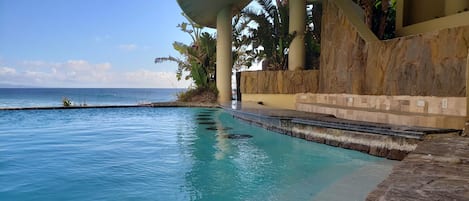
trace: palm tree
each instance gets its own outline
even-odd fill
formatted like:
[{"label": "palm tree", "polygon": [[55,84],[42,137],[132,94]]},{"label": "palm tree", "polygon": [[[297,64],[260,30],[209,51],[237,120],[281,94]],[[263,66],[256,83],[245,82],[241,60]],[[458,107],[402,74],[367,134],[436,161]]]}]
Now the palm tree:
[{"label": "palm tree", "polygon": [[233,47],[233,68],[238,72],[242,67],[247,68],[251,67],[253,62],[257,61],[257,57],[258,51],[251,46],[252,41],[249,39],[253,36],[246,32],[252,20],[246,17],[245,18],[242,13],[234,16],[232,24],[233,35],[232,39],[233,39],[232,43]]},{"label": "palm tree", "polygon": [[[249,36],[246,39],[252,44],[253,50],[252,54],[259,59],[264,59],[267,64],[267,68],[273,70],[284,70],[288,69],[288,49],[293,38],[295,37],[296,33],[289,34],[289,17],[288,0],[276,0],[275,5],[273,0],[256,0],[261,7],[260,11],[251,9],[247,9],[242,12],[243,16],[257,23],[257,27],[248,27]],[[307,22],[305,36],[305,44],[306,56],[305,69],[313,69],[319,67],[320,37],[321,27],[322,5],[320,2],[315,2],[307,11]],[[260,51],[256,51],[261,47],[262,47]],[[314,24],[314,26],[310,26],[308,25]]]},{"label": "palm tree", "polygon": [[256,0],[262,9],[259,12],[252,9],[247,9],[243,11],[242,15],[257,23],[258,27],[255,28],[249,27],[250,39],[252,43],[253,49],[259,49],[261,46],[263,50],[257,52],[256,57],[262,59],[267,59],[267,62],[270,69],[280,70],[281,69],[287,69],[287,58],[286,51],[294,36],[294,34],[289,34],[288,28],[289,24],[288,6],[284,1],[276,0],[277,5],[273,4],[273,0]]},{"label": "palm tree", "polygon": [[184,72],[190,72],[184,79],[193,79],[197,88],[204,88],[211,87],[215,88],[215,73],[216,51],[216,41],[215,37],[206,32],[202,31],[202,27],[183,14],[189,22],[180,23],[178,26],[182,31],[187,33],[191,36],[192,40],[191,44],[187,45],[177,41],[173,43],[173,48],[180,53],[181,57],[180,58],[171,56],[155,58],[155,63],[159,63],[167,61],[175,62],[178,64],[177,77],[179,81],[182,77]]},{"label": "palm tree", "polygon": [[318,1],[312,3],[312,5],[308,6],[307,13],[307,21],[306,19],[307,24],[305,36],[305,43],[306,47],[305,48],[306,54],[305,69],[319,69],[320,61],[320,52],[321,30],[322,6],[322,2],[316,2]]}]

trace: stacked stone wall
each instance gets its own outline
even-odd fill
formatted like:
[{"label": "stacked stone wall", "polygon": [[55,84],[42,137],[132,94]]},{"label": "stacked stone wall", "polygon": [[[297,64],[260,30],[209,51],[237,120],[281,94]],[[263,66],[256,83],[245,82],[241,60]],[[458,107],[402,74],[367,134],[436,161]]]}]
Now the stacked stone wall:
[{"label": "stacked stone wall", "polygon": [[257,71],[243,72],[241,76],[241,82],[240,84],[241,92],[247,94],[291,94],[311,92],[313,93],[317,92],[318,88],[318,82],[319,70],[299,70],[297,71]]},{"label": "stacked stone wall", "polygon": [[351,23],[347,17],[333,1],[326,0],[323,6],[323,12],[320,78],[319,83],[319,93],[343,93],[367,95],[401,95],[424,96],[444,96],[461,97],[465,96],[465,77],[466,61],[469,45],[469,26],[446,29],[410,36],[402,37],[384,41],[366,41],[360,37],[359,32]]},{"label": "stacked stone wall", "polygon": [[251,94],[276,94],[315,93],[334,94],[341,93],[363,95],[376,95],[399,96],[405,95],[418,96],[465,97],[465,85],[466,63],[469,46],[469,26],[451,28],[410,36],[396,38],[391,40],[381,41],[372,40],[368,41],[360,36],[360,32],[333,0],[323,0],[323,8],[320,70],[296,71],[269,71],[243,72],[240,86],[242,93]]}]

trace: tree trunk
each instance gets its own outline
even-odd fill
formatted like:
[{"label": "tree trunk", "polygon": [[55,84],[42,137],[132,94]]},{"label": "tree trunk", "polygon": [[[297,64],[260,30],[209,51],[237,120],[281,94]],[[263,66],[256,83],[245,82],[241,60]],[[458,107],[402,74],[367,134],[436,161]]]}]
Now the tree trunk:
[{"label": "tree trunk", "polygon": [[382,14],[380,17],[379,27],[378,32],[378,38],[383,39],[384,37],[387,24],[388,12],[390,4],[389,5],[389,0],[382,0],[381,5]]},{"label": "tree trunk", "polygon": [[322,13],[322,2],[314,2],[313,5],[313,9],[312,13],[314,28],[313,33],[317,42],[320,44],[321,36],[321,31]]},{"label": "tree trunk", "polygon": [[373,24],[373,7],[376,0],[361,0],[360,2],[361,6],[364,10],[364,20],[366,25],[372,30]]}]

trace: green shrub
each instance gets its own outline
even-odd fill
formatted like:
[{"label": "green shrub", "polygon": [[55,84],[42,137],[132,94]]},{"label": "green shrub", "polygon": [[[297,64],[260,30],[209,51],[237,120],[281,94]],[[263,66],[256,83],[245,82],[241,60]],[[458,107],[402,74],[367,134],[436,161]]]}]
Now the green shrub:
[{"label": "green shrub", "polygon": [[198,102],[213,103],[217,101],[218,94],[218,90],[217,90],[215,85],[214,84],[207,87],[190,88],[187,91],[181,92],[177,95],[178,101],[183,102]]},{"label": "green shrub", "polygon": [[71,99],[67,98],[68,97],[63,97],[62,102],[64,107],[68,107],[72,106],[72,102]]}]

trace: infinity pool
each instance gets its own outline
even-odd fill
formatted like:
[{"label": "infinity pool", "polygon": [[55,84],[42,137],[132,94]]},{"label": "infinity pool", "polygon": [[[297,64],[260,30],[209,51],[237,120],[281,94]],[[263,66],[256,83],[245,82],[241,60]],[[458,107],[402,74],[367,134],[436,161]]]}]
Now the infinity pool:
[{"label": "infinity pool", "polygon": [[[271,132],[234,119],[229,114],[217,109],[191,108],[123,108],[119,109],[0,111],[0,200],[48,200],[169,200],[254,200],[335,200],[339,197],[363,200],[366,195],[384,176],[391,167],[385,160],[353,151],[336,148],[310,142]],[[356,188],[349,189],[353,186],[364,186],[358,193]],[[347,180],[353,180],[353,185],[347,185]],[[346,186],[344,191],[340,186]]]}]

